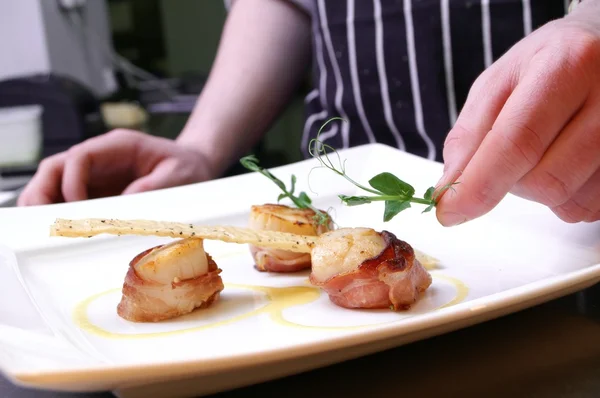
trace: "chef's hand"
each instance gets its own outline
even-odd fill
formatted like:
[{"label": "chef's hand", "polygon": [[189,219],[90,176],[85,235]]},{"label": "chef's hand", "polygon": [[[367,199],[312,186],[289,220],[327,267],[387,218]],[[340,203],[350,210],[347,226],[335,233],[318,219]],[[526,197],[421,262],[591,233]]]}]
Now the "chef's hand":
[{"label": "chef's hand", "polygon": [[71,148],[67,151],[47,158],[42,161],[37,172],[21,194],[17,202],[19,206],[39,205],[83,200],[93,198],[135,193],[187,184],[214,178],[207,161],[200,153],[182,146],[171,140],[148,135],[140,132],[120,129],[88,140]]},{"label": "chef's hand", "polygon": [[547,206],[561,219],[569,223],[598,221],[600,215],[600,0],[586,0],[569,16],[547,24],[519,42],[480,76],[474,84],[455,126],[448,135],[444,149],[445,172],[437,187],[453,182],[459,182],[442,195],[437,208],[437,219],[445,226],[457,225],[481,216],[492,210],[508,192]]}]

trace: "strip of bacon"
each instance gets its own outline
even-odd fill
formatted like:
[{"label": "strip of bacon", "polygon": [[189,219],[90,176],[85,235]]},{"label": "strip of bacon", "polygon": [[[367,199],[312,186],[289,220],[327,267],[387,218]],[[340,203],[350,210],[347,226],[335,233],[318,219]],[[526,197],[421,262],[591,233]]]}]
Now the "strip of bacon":
[{"label": "strip of bacon", "polygon": [[[331,219],[326,224],[317,224],[314,218],[315,212],[310,209],[300,209],[278,204],[265,204],[260,206],[252,206],[249,219],[249,228],[256,230],[265,230],[292,233],[305,236],[317,236],[334,228]],[[311,253],[302,253],[283,250],[249,245],[250,251],[255,263],[255,267],[258,271],[283,273],[300,271],[311,267]]]},{"label": "strip of bacon", "polygon": [[297,272],[311,267],[311,258],[310,254],[304,253],[292,253],[285,251],[274,249],[263,248],[251,245],[250,246],[250,252],[255,261],[255,268],[260,271],[279,273]]},{"label": "strip of bacon", "polygon": [[[310,276],[311,283],[322,288],[334,304],[346,308],[376,309],[389,308],[395,311],[409,309],[418,299],[420,294],[432,284],[432,277],[416,258],[412,247],[388,231],[377,232],[366,228],[352,229],[339,229],[329,236],[321,236],[320,242],[313,250],[313,271]],[[331,251],[331,247],[320,247],[328,244],[338,251],[344,251],[336,258],[336,253]],[[327,264],[318,264],[318,260]],[[333,263],[332,259],[340,264]]]},{"label": "strip of bacon", "polygon": [[[210,255],[204,252],[202,247],[193,247],[202,242],[194,242],[191,246],[189,241],[185,240],[166,245],[160,245],[144,251],[133,258],[125,278],[122,290],[122,298],[117,307],[117,314],[127,320],[134,322],[157,322],[187,314],[197,309],[207,307],[217,300],[224,286],[220,275],[221,271]],[[149,263],[153,261],[149,256],[167,247],[171,250],[168,255],[173,257],[171,263],[164,264],[164,259],[162,266],[177,267],[181,266],[186,269],[178,270],[184,274],[193,274],[185,280],[175,277],[166,282],[163,275],[153,279],[146,269],[156,264],[143,264],[145,261]],[[199,254],[205,254],[206,265],[198,264],[199,268],[206,267],[205,272],[190,269],[189,258]],[[183,261],[177,262],[181,256],[188,256],[187,263]],[[147,265],[143,272],[140,267],[145,265]],[[171,246],[181,244],[180,248]]]}]

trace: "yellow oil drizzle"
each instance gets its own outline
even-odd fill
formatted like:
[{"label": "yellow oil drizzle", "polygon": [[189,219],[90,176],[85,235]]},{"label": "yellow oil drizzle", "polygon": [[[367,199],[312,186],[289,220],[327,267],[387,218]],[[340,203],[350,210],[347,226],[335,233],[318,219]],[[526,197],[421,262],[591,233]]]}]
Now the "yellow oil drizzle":
[{"label": "yellow oil drizzle", "polygon": [[[231,287],[251,290],[263,293],[269,302],[261,307],[240,315],[224,320],[204,325],[169,331],[146,333],[119,333],[106,330],[92,323],[87,314],[87,309],[92,302],[103,296],[120,291],[120,289],[113,289],[96,294],[84,300],[76,306],[73,312],[73,318],[76,325],[86,332],[106,338],[121,339],[133,339],[170,336],[184,333],[193,332],[224,326],[255,316],[266,313],[270,315],[271,320],[283,326],[307,329],[330,330],[350,330],[363,329],[380,325],[398,322],[399,320],[352,326],[316,326],[299,324],[285,319],[282,313],[285,309],[300,305],[304,305],[319,299],[322,290],[311,286],[273,287],[233,284],[228,283],[225,287]],[[456,294],[452,300],[431,310],[432,311],[452,306],[463,301],[468,294],[469,289],[463,282],[455,278],[439,274],[433,277],[444,280],[455,286]]]},{"label": "yellow oil drizzle", "polygon": [[435,274],[434,278],[445,280],[455,286],[457,292],[455,296],[452,300],[445,304],[435,309],[440,309],[449,307],[458,304],[464,300],[467,296],[469,292],[469,287],[459,279],[441,274]]},{"label": "yellow oil drizzle", "polygon": [[320,295],[320,289],[313,287],[305,287],[299,286],[282,288],[233,284],[227,283],[226,287],[246,289],[260,292],[264,294],[269,302],[265,305],[261,307],[240,315],[224,320],[204,325],[181,329],[168,331],[145,333],[122,333],[112,332],[102,328],[92,323],[87,314],[88,307],[94,301],[101,297],[122,290],[118,288],[112,289],[96,294],[84,300],[77,305],[73,312],[73,320],[82,330],[105,338],[122,339],[134,339],[154,337],[161,337],[197,331],[224,326],[230,324],[264,313],[271,313],[276,311],[280,311],[287,307],[306,304],[317,299]]},{"label": "yellow oil drizzle", "polygon": [[[288,320],[283,315],[283,310],[292,306],[293,305],[286,305],[284,297],[281,304],[280,303],[281,309],[278,311],[274,311],[270,313],[271,319],[275,322],[286,326],[307,329],[312,329],[336,331],[343,330],[356,330],[399,322],[397,319],[385,322],[379,322],[371,324],[367,324],[350,326],[318,326],[298,324]],[[446,303],[430,310],[429,312],[452,306],[461,302],[467,297],[469,290],[468,286],[458,279],[456,278],[440,274],[435,274],[434,278],[445,280],[454,286],[456,290],[456,294],[453,299]],[[401,319],[406,319],[421,314],[414,314]]]},{"label": "yellow oil drizzle", "polygon": [[419,250],[415,249],[415,257],[419,260],[421,264],[426,270],[431,271],[439,268],[439,265],[440,261],[436,258],[429,255]]}]

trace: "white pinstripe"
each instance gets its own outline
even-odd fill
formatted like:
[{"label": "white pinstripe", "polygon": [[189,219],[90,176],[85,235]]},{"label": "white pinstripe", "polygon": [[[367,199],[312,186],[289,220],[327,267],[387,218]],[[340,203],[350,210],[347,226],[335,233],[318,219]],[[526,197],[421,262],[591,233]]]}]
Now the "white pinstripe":
[{"label": "white pinstripe", "polygon": [[490,19],[489,0],[481,0],[482,24],[482,33],[484,52],[484,60],[486,69],[492,64],[493,60],[491,41],[491,24]]},{"label": "white pinstripe", "polygon": [[449,0],[441,0],[441,11],[442,33],[444,57],[445,74],[447,99],[448,103],[448,110],[450,118],[450,124],[454,125],[457,118],[457,112],[456,97],[454,83],[452,51],[450,27],[450,21]]},{"label": "white pinstripe", "polygon": [[330,129],[326,131],[321,133],[319,137],[319,140],[324,143],[327,140],[337,135],[338,131],[338,125],[334,123]]},{"label": "white pinstripe", "polygon": [[354,26],[354,0],[347,0],[347,15],[346,22],[348,34],[348,44],[351,76],[352,80],[352,85],[354,97],[358,113],[366,133],[370,142],[373,143],[376,141],[365,114],[362,102],[360,86],[358,79],[357,65],[356,48]]},{"label": "white pinstripe", "polygon": [[316,55],[320,78],[319,81],[319,90],[317,90],[317,95],[320,99],[321,105],[323,109],[321,112],[310,115],[306,120],[303,131],[301,143],[301,149],[305,154],[308,151],[309,135],[313,124],[318,120],[324,119],[327,115],[326,106],[326,94],[327,72],[324,62],[322,47],[323,45],[320,36],[317,36],[315,41],[316,51]]},{"label": "white pinstripe", "polygon": [[524,32],[525,36],[530,34],[532,31],[532,22],[531,7],[530,0],[522,0],[523,10],[523,20]]},{"label": "white pinstripe", "polygon": [[[327,49],[330,61],[332,65],[336,82],[335,105],[336,108],[341,117],[347,121],[342,124],[342,139],[344,148],[349,148],[349,134],[350,122],[342,106],[343,90],[344,86],[336,56],[335,55],[331,38],[328,26],[324,0],[319,0],[318,3],[320,18],[321,28],[323,32],[324,42]],[[339,131],[336,129],[333,136]]]},{"label": "white pinstripe", "polygon": [[422,105],[419,84],[418,71],[414,35],[414,29],[412,15],[412,0],[404,0],[404,13],[406,26],[407,42],[409,64],[414,107],[415,113],[416,126],[419,133],[425,142],[428,149],[428,159],[433,160],[436,158],[436,150],[435,146],[430,138],[426,133],[424,125]]},{"label": "white pinstripe", "polygon": [[320,95],[318,89],[313,89],[312,91],[307,94],[304,100],[305,105],[306,104],[309,103]]},{"label": "white pinstripe", "polygon": [[387,75],[385,64],[383,44],[383,27],[381,3],[381,0],[374,0],[374,12],[376,36],[376,48],[377,64],[380,83],[380,88],[384,109],[384,113],[387,124],[393,134],[397,144],[397,147],[401,150],[405,150],[405,144],[393,119],[392,111],[390,103]]}]

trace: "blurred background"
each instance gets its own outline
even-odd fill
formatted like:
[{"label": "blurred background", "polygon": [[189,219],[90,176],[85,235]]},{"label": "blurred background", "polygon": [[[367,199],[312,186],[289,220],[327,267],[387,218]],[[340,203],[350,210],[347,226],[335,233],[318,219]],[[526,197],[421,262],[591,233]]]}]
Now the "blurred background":
[{"label": "blurred background", "polygon": [[[38,163],[43,158],[65,150],[81,141],[117,128],[137,129],[153,135],[175,138],[182,129],[206,80],[216,53],[227,10],[225,0],[6,0],[0,3],[0,191],[19,188],[34,173]],[[286,146],[286,142],[298,142],[301,136],[304,91],[300,90],[290,105],[255,150],[265,165],[270,167],[302,159],[299,148]],[[236,174],[242,171],[235,166],[228,174]]]}]

